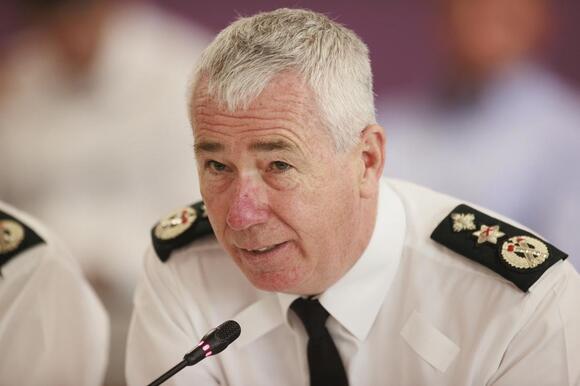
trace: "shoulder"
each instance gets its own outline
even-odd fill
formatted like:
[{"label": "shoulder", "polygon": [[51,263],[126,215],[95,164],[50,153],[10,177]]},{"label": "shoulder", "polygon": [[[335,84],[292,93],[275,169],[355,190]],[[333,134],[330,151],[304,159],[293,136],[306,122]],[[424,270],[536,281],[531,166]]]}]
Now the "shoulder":
[{"label": "shoulder", "polygon": [[41,272],[43,277],[56,274],[60,277],[73,277],[79,280],[83,280],[81,268],[78,262],[72,255],[61,239],[39,220],[27,213],[4,202],[0,201],[0,276],[10,277],[14,275],[23,275],[30,274],[34,271]]},{"label": "shoulder", "polygon": [[242,272],[208,229],[201,231],[193,231],[178,244],[165,244],[166,260],[160,256],[154,245],[148,249],[144,259],[144,265],[135,296],[137,308],[158,298],[163,299],[165,310],[179,318],[186,316],[183,323],[193,320],[195,326],[201,326],[198,332],[211,327],[207,323],[207,315],[211,314],[216,318],[215,322],[231,318],[250,303],[259,297],[259,291],[251,285]]},{"label": "shoulder", "polygon": [[35,220],[29,216],[5,203],[0,202],[0,270],[6,266],[10,262],[35,247],[46,244],[46,232],[40,224]]},{"label": "shoulder", "polygon": [[459,199],[443,194],[422,186],[406,181],[390,178],[386,180],[388,184],[395,192],[401,201],[405,211],[407,228],[409,231],[407,237],[412,239],[414,243],[428,243],[430,234],[445,215],[453,208],[462,203]]},{"label": "shoulder", "polygon": [[[510,282],[518,288],[525,292],[543,277],[546,272],[558,262],[567,258],[567,254],[526,228],[511,220],[486,209],[428,189],[408,182],[390,180],[389,183],[398,194],[405,208],[407,227],[406,247],[410,255],[437,261],[451,270],[465,273],[467,279],[471,274],[487,276],[491,280],[502,282]],[[554,269],[558,271],[565,269],[559,266]]]},{"label": "shoulder", "polygon": [[197,240],[197,244],[201,247],[200,241],[209,237],[213,239],[213,230],[209,221],[203,202],[197,202],[188,206],[181,207],[167,215],[155,224],[151,231],[153,249],[158,257],[162,262],[166,262],[172,255],[176,251],[193,245]]}]

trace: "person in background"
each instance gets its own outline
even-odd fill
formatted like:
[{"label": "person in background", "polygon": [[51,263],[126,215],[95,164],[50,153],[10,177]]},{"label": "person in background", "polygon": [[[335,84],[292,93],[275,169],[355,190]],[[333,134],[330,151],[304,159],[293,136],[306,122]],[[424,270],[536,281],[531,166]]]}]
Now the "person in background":
[{"label": "person in background", "polygon": [[109,322],[105,309],[84,277],[78,263],[59,240],[35,219],[0,200],[0,358],[0,384],[29,386],[44,385],[64,385],[99,386],[103,384],[107,362],[109,339]]},{"label": "person in background", "polygon": [[123,370],[125,340],[131,308],[131,298],[140,264],[138,259],[147,240],[147,224],[156,220],[158,213],[169,210],[167,203],[198,199],[195,167],[191,162],[191,141],[183,99],[192,64],[210,37],[209,32],[146,2],[101,0],[24,0],[17,3],[26,23],[7,45],[4,92],[0,107],[0,197],[50,223],[71,249],[111,314],[112,335],[110,370],[106,384],[124,385]]},{"label": "person in background", "polygon": [[0,107],[2,104],[2,102],[5,95],[7,81],[6,77],[5,62],[5,56],[3,46],[1,40],[0,43]]},{"label": "person in background", "polygon": [[572,166],[580,163],[580,99],[576,92],[548,70],[537,59],[539,50],[548,40],[551,25],[556,22],[552,2],[544,0],[438,0],[436,5],[440,19],[444,71],[427,92],[411,92],[386,95],[378,103],[378,120],[389,130],[387,175],[411,180],[503,213],[532,228],[561,247],[572,256],[572,262],[580,268],[580,239],[576,235],[577,220],[580,216],[580,169]]},{"label": "person in background", "polygon": [[[242,334],[225,351],[173,376],[172,385],[289,385],[334,386],[357,385],[577,385],[580,381],[580,278],[560,249],[507,219],[420,186],[382,177],[385,160],[385,131],[376,123],[371,67],[367,47],[354,32],[322,15],[308,10],[280,9],[241,18],[223,29],[203,53],[194,73],[189,103],[202,201],[185,207],[160,220],[152,230],[152,241],[135,295],[126,362],[127,381],[130,386],[148,384],[181,361],[185,353],[200,342],[193,352],[201,357],[215,355],[213,341],[203,341],[204,334],[228,319],[238,321]],[[230,336],[225,328],[217,333],[218,338]]]}]

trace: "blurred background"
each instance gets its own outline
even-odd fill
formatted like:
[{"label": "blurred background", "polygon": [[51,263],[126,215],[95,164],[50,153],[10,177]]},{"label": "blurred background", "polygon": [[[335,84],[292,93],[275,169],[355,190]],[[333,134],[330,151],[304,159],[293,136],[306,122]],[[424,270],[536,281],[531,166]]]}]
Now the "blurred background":
[{"label": "blurred background", "polygon": [[580,85],[580,2],[572,0],[544,0],[328,1],[233,1],[197,2],[181,0],[136,1],[90,0],[3,0],[0,6],[0,198],[41,218],[65,239],[111,315],[112,339],[107,385],[123,385],[125,337],[131,309],[131,298],[152,224],[171,210],[199,199],[186,106],[187,79],[195,60],[214,34],[238,17],[284,6],[308,8],[321,11],[356,31],[370,47],[375,83],[378,119],[388,132],[386,175],[407,179],[495,210],[533,229],[571,255],[572,262],[580,269],[580,239],[577,235],[580,216],[580,102],[577,89]]}]

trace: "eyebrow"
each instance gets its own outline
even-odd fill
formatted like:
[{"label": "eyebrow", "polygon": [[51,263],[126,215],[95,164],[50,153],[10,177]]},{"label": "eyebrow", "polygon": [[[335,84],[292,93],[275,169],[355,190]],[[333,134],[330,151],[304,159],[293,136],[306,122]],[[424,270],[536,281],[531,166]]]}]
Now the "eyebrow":
[{"label": "eyebrow", "polygon": [[194,146],[194,150],[195,154],[199,154],[203,152],[215,153],[221,151],[223,151],[225,148],[223,144],[217,142],[205,141],[201,141],[203,142],[195,143]]},{"label": "eyebrow", "polygon": [[[281,150],[282,151],[290,151],[295,150],[296,146],[285,140],[274,140],[272,141],[258,141],[254,142],[249,145],[249,151],[255,151],[268,152]],[[205,152],[210,153],[216,153],[225,150],[225,146],[219,142],[207,141],[201,141],[201,142],[194,144],[194,150],[196,154],[200,154]]]},{"label": "eyebrow", "polygon": [[252,151],[263,151],[267,152],[280,150],[285,151],[291,151],[295,149],[295,145],[292,144],[287,141],[283,140],[275,140],[273,141],[257,141],[250,144],[249,149]]}]

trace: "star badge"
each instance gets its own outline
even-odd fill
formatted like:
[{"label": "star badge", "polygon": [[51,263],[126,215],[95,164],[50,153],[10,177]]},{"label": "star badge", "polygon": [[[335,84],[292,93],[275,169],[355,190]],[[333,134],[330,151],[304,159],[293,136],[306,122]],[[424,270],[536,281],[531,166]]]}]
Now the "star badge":
[{"label": "star badge", "polygon": [[475,217],[472,213],[451,213],[451,217],[453,221],[453,232],[459,232],[465,230],[473,230],[477,228],[474,223]]},{"label": "star badge", "polygon": [[477,237],[477,243],[480,244],[487,242],[494,243],[492,244],[497,244],[497,240],[506,234],[500,231],[499,225],[489,226],[485,225],[481,225],[480,230],[472,233],[473,235]]}]

